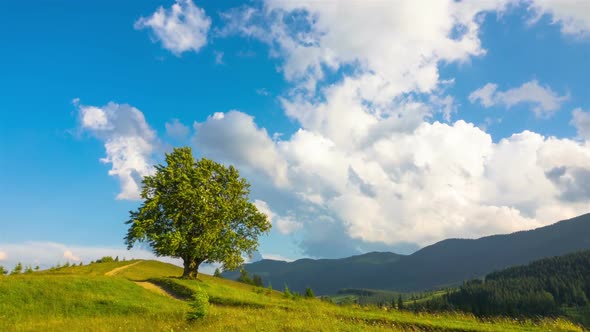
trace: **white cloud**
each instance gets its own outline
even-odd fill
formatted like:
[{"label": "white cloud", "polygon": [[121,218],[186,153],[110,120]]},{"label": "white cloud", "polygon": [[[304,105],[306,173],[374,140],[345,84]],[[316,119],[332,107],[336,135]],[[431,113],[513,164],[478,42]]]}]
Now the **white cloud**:
[{"label": "white cloud", "polygon": [[208,118],[204,123],[194,123],[195,134],[193,138],[194,145],[202,152],[204,156],[218,160],[231,161],[239,166],[261,172],[272,179],[277,186],[288,186],[286,171],[287,165],[278,153],[273,142],[264,128],[258,128],[252,116],[238,111],[230,111],[226,113],[218,112]]},{"label": "white cloud", "polygon": [[80,130],[89,133],[104,143],[107,157],[102,158],[101,162],[113,165],[108,175],[117,177],[121,185],[121,192],[117,195],[117,199],[139,199],[142,177],[153,173],[153,163],[151,157],[159,143],[155,132],[147,123],[142,112],[130,105],[111,102],[102,107],[81,105],[75,102],[78,112]]},{"label": "white cloud", "polygon": [[287,235],[299,230],[303,227],[302,223],[297,221],[293,216],[289,215],[285,216],[281,216],[273,212],[270,208],[266,201],[259,200],[255,200],[254,203],[259,211],[266,215],[271,223],[275,226],[279,233]]},{"label": "white cloud", "polygon": [[547,118],[551,116],[560,109],[562,103],[570,98],[568,95],[560,96],[549,87],[539,85],[538,81],[534,80],[522,84],[520,87],[498,92],[498,84],[488,83],[481,88],[474,91],[468,96],[471,103],[475,103],[479,101],[486,108],[496,105],[502,105],[508,108],[521,103],[528,103],[533,105],[532,109],[536,116],[540,118]]},{"label": "white cloud", "polygon": [[486,10],[502,10],[508,1],[467,3],[450,1],[375,2],[363,5],[357,1],[324,2],[320,1],[297,2],[291,1],[267,0],[262,9],[248,7],[227,12],[221,16],[228,22],[221,35],[236,33],[260,39],[272,46],[272,55],[283,58],[284,62],[282,68],[285,76],[289,81],[300,82],[300,86],[313,89],[317,81],[325,78],[325,70],[334,71],[348,65],[355,65],[358,75],[351,80],[358,81],[360,95],[375,102],[389,99],[399,94],[412,91],[429,92],[436,88],[439,79],[438,62],[466,62],[470,57],[485,54],[478,37],[480,20],[477,15]]},{"label": "white cloud", "polygon": [[281,234],[290,234],[301,229],[304,225],[302,223],[297,221],[294,216],[285,216],[277,219],[275,224],[278,230]]},{"label": "white cloud", "polygon": [[149,18],[142,17],[136,21],[134,25],[136,29],[144,29],[149,28],[154,34],[156,39],[162,42],[163,47],[178,55],[188,51],[192,51],[197,52],[206,45],[208,32],[211,25],[211,19],[206,15],[204,10],[198,7],[190,0],[178,0],[168,10],[160,6]]},{"label": "white cloud", "polygon": [[185,125],[177,119],[173,119],[172,122],[166,122],[165,124],[166,134],[171,137],[177,140],[183,140],[187,138],[190,132],[190,128],[189,127]]},{"label": "white cloud", "polygon": [[64,257],[67,261],[71,261],[78,262],[81,260],[80,257],[74,255],[72,251],[70,250],[65,250],[63,254],[63,259]]},{"label": "white cloud", "polygon": [[7,253],[3,251],[0,251],[0,261],[3,261],[7,259],[8,257]]},{"label": "white cloud", "polygon": [[[265,130],[249,122],[245,127],[258,139],[238,139],[226,133],[234,130],[237,124],[218,122],[209,139],[194,142],[196,146],[204,148],[213,140],[226,161],[252,165],[257,163],[243,156],[244,151],[252,151],[252,156],[260,156],[259,147],[272,152],[269,164],[280,164],[288,186],[278,187],[262,198],[275,209],[271,213],[276,225],[284,214],[283,228],[315,239],[318,231],[333,232],[321,238],[332,244],[327,237],[334,236],[340,243],[344,241],[396,245],[417,243],[423,245],[450,237],[474,237],[533,228],[586,212],[589,200],[582,185],[590,166],[585,158],[590,152],[588,143],[556,139],[525,131],[495,143],[485,131],[463,121],[446,124],[429,120],[438,113],[448,122],[457,108],[452,97],[444,95],[444,87],[452,78],[440,79],[438,67],[441,63],[460,63],[485,54],[479,39],[479,29],[486,11],[500,12],[519,1],[433,1],[360,3],[356,1],[326,2],[300,2],[267,0],[261,8],[244,7],[222,14],[227,23],[220,36],[235,33],[261,40],[269,45],[271,56],[279,58],[284,76],[294,88],[280,100],[287,115],[301,126],[291,137],[273,141]],[[537,116],[549,116],[558,110],[567,98],[533,80],[513,89],[499,92],[497,85],[490,83],[472,94],[471,102],[479,101],[486,107],[498,104],[508,107],[528,102]],[[298,220],[302,227],[288,228],[292,220]],[[225,119],[222,113],[206,121]],[[238,140],[240,148],[225,147]]]},{"label": "white cloud", "polygon": [[535,15],[530,22],[535,23],[544,15],[550,15],[552,19],[552,23],[560,25],[562,34],[584,37],[590,36],[590,2],[583,0],[534,0],[529,2],[529,8]]},{"label": "white cloud", "polygon": [[581,108],[577,108],[572,111],[572,119],[570,123],[577,129],[577,133],[580,138],[590,141],[590,112],[584,112]]}]

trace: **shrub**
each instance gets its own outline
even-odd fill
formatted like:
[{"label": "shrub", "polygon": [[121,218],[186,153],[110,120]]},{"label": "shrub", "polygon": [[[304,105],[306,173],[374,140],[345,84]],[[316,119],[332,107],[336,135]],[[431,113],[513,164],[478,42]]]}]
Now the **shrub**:
[{"label": "shrub", "polygon": [[237,281],[248,284],[251,284],[252,286],[253,282],[251,278],[250,279],[248,272],[243,268],[241,268],[240,271],[240,275]]},{"label": "shrub", "polygon": [[307,287],[305,293],[305,297],[308,298],[315,298],[315,296],[313,290],[309,287]]},{"label": "shrub", "polygon": [[96,263],[100,263],[115,262],[115,259],[111,256],[105,256],[101,258],[97,260],[96,259]]},{"label": "shrub", "polygon": [[216,268],[214,272],[214,277],[221,278],[222,278],[222,275],[220,270],[218,269],[220,268]]},{"label": "shrub", "polygon": [[22,273],[23,269],[23,266],[21,262],[18,262],[16,266],[14,268],[11,273],[11,275],[19,274]]},{"label": "shrub", "polygon": [[9,271],[4,268],[4,267],[0,265],[0,276],[3,275],[9,274],[8,273]]},{"label": "shrub", "polygon": [[253,277],[252,281],[253,285],[260,287],[263,287],[263,281],[261,276],[254,274]]},{"label": "shrub", "polygon": [[33,273],[33,270],[31,266],[30,265],[26,267],[24,273],[27,274]]},{"label": "shrub", "polygon": [[285,283],[285,287],[283,293],[283,297],[290,299],[293,298],[293,295],[287,285]]},{"label": "shrub", "polygon": [[191,321],[201,319],[207,314],[209,307],[209,298],[207,294],[204,290],[199,289],[194,293],[192,301],[189,304],[192,310],[188,312],[187,320]]}]

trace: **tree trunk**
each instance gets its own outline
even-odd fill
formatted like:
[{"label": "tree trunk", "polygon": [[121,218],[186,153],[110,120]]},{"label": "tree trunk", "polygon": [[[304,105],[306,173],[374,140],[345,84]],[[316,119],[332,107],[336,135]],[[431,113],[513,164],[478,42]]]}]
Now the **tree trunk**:
[{"label": "tree trunk", "polygon": [[184,259],[184,270],[182,278],[189,279],[197,279],[198,273],[198,268],[201,262],[197,260]]}]

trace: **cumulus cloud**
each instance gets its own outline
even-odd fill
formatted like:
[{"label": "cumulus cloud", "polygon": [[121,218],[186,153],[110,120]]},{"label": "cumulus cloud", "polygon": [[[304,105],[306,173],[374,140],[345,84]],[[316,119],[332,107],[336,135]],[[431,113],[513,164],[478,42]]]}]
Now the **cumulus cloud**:
[{"label": "cumulus cloud", "polygon": [[[354,1],[330,2],[269,1],[260,8],[244,7],[223,13],[226,24],[220,35],[238,34],[261,40],[269,45],[271,56],[278,58],[285,78],[294,88],[279,99],[286,114],[301,126],[291,137],[273,141],[266,131],[247,121],[248,135],[258,138],[237,140],[225,132],[237,127],[234,123],[220,121],[207,139],[195,140],[196,145],[209,150],[208,145],[219,146],[225,160],[252,165],[256,163],[243,155],[245,151],[257,151],[261,145],[280,166],[287,185],[261,198],[268,202],[264,207],[279,221],[278,215],[292,216],[303,225],[291,231],[302,234],[301,246],[305,253],[315,256],[343,255],[379,245],[383,248],[413,248],[450,237],[476,237],[533,228],[586,212],[588,199],[582,189],[590,163],[585,159],[590,151],[589,144],[567,139],[560,140],[527,131],[515,134],[496,143],[484,130],[464,121],[451,122],[451,115],[457,108],[452,97],[444,95],[444,81],[439,76],[438,66],[442,63],[463,62],[486,54],[479,39],[479,29],[486,11],[502,12],[517,1],[458,2],[446,1],[360,4]],[[508,107],[527,102],[538,117],[547,117],[556,112],[567,98],[533,80],[513,89],[499,91],[498,85],[491,83],[474,92],[470,99],[487,107],[498,104]],[[290,191],[289,204],[277,202],[278,192]],[[220,113],[209,118],[206,123],[225,119]],[[435,114],[441,114],[448,123],[433,121]],[[239,149],[228,145],[239,140]],[[431,8],[426,15],[422,9],[426,5]]]},{"label": "cumulus cloud", "polygon": [[264,128],[260,128],[256,125],[252,116],[235,110],[224,113],[216,113],[208,118],[205,122],[194,124],[195,134],[193,138],[194,145],[201,151],[203,155],[212,159],[230,161],[240,166],[261,172],[272,179],[277,186],[288,186],[286,171],[287,164],[278,153],[272,140]]},{"label": "cumulus cloud", "polygon": [[207,37],[211,24],[211,20],[202,8],[197,7],[191,0],[178,0],[168,10],[160,6],[150,17],[142,17],[135,22],[134,29],[149,29],[153,32],[155,39],[162,42],[162,46],[177,55],[190,51],[198,52],[207,42]]},{"label": "cumulus cloud", "polygon": [[80,257],[74,255],[72,251],[70,250],[65,250],[63,254],[63,258],[64,258],[68,261],[72,261],[77,262],[81,260]]},{"label": "cumulus cloud", "polygon": [[303,227],[303,223],[299,222],[292,215],[282,216],[277,214],[272,211],[266,201],[259,200],[255,200],[254,203],[259,211],[265,214],[271,222],[281,234],[287,235],[299,230]]},{"label": "cumulus cloud", "polygon": [[581,139],[590,140],[590,112],[585,112],[580,108],[576,108],[572,113],[572,119],[570,123],[577,129],[577,134]]},{"label": "cumulus cloud", "polygon": [[389,2],[373,2],[365,5],[355,1],[328,2],[314,1],[299,2],[270,0],[264,2],[264,8],[247,7],[226,12],[222,16],[227,22],[222,34],[236,33],[259,39],[272,46],[271,55],[283,58],[282,71],[289,81],[300,82],[303,87],[314,89],[317,81],[325,77],[326,70],[334,71],[349,65],[356,65],[359,75],[351,83],[360,85],[359,93],[375,101],[388,99],[403,92],[415,91],[430,92],[437,86],[439,75],[437,66],[439,62],[467,61],[470,57],[485,54],[478,37],[479,25],[477,14],[486,10],[502,10],[508,1],[480,2],[476,5],[447,1]]},{"label": "cumulus cloud", "polygon": [[539,19],[545,15],[550,15],[552,23],[561,25],[561,33],[581,37],[586,37],[590,36],[590,2],[581,0],[535,0],[529,2],[529,8],[534,14],[531,23],[537,23]]},{"label": "cumulus cloud", "polygon": [[488,83],[481,88],[474,91],[468,96],[471,103],[479,102],[486,108],[497,105],[501,105],[509,108],[517,104],[526,103],[534,105],[532,110],[538,118],[547,118],[551,116],[560,109],[563,102],[569,99],[568,95],[561,96],[555,92],[549,87],[539,85],[537,79],[524,83],[519,87],[502,91],[498,91],[498,85],[493,83]]},{"label": "cumulus cloud", "polygon": [[[286,114],[300,126],[290,137],[272,135],[256,124],[252,116],[238,111],[213,114],[204,121],[195,123],[192,141],[198,152],[204,156],[230,163],[258,175],[251,178],[257,188],[263,183],[266,190],[256,197],[256,206],[269,217],[279,233],[301,235],[302,252],[314,256],[340,256],[372,249],[409,251],[448,237],[476,237],[533,228],[586,212],[590,199],[584,185],[590,170],[590,142],[547,137],[526,130],[496,142],[484,130],[464,121],[451,122],[451,115],[457,108],[452,97],[444,95],[444,84],[453,78],[440,78],[439,66],[444,63],[461,63],[486,54],[479,37],[484,14],[491,11],[502,12],[517,1],[433,1],[361,3],[357,1],[325,2],[300,2],[267,0],[259,7],[242,7],[221,14],[227,25],[217,33],[220,37],[235,34],[257,39],[269,45],[271,56],[278,59],[281,72],[293,88],[279,99]],[[500,91],[498,85],[491,83],[472,93],[470,100],[488,107],[499,105],[510,107],[522,103],[532,104],[536,116],[547,117],[556,112],[566,98],[534,80],[512,89]],[[117,132],[117,125],[103,108],[88,110],[80,125],[106,142],[99,134]],[[572,123],[584,137],[585,113],[574,112]],[[436,114],[441,114],[447,123],[435,121]],[[553,18],[560,18],[558,11],[552,11]],[[179,48],[176,53],[191,49]]]},{"label": "cumulus cloud", "polygon": [[187,138],[190,132],[190,128],[189,127],[185,125],[177,119],[174,119],[170,122],[166,122],[165,124],[166,134],[171,137],[177,140],[183,140]]},{"label": "cumulus cloud", "polygon": [[103,107],[82,105],[75,101],[78,114],[79,129],[90,134],[104,143],[106,157],[100,159],[101,162],[112,165],[109,175],[117,177],[121,186],[121,192],[117,195],[117,199],[139,199],[142,177],[153,173],[153,162],[151,157],[159,143],[154,130],[148,125],[142,112],[133,106],[111,102]]}]

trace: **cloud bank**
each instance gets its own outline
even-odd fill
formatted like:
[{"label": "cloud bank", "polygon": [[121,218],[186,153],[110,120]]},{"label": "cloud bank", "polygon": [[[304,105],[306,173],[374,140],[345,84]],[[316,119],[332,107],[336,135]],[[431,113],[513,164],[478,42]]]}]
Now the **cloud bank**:
[{"label": "cloud bank", "polygon": [[[586,212],[590,198],[586,186],[590,172],[590,143],[587,111],[574,110],[572,124],[579,131],[576,139],[547,137],[531,131],[515,133],[496,142],[485,131],[466,121],[452,119],[459,105],[445,91],[445,85],[453,81],[452,77],[441,78],[439,68],[447,64],[461,64],[487,54],[480,41],[481,27],[487,13],[502,13],[523,2],[534,14],[531,24],[548,14],[566,35],[583,35],[589,30],[583,2],[529,1],[485,1],[341,2],[269,0],[220,13],[225,24],[215,31],[219,38],[236,35],[258,40],[266,44],[290,88],[278,99],[285,113],[299,128],[289,136],[272,136],[249,115],[238,110],[216,113],[193,125],[192,144],[200,155],[236,165],[248,175],[254,187],[264,187],[255,203],[270,218],[279,234],[296,236],[303,252],[312,256],[340,256],[362,250],[411,249],[451,237],[472,237],[530,229]],[[109,103],[106,107],[79,107],[81,128],[104,142],[112,175],[120,177],[123,189],[120,198],[132,198],[138,184],[132,174],[150,174],[149,162],[157,139],[151,134],[121,134],[115,114],[135,114],[133,126],[143,126],[148,133],[152,131],[134,107]],[[151,28],[164,47],[177,54],[198,50],[205,45],[210,21],[191,1],[178,1],[170,10],[158,9],[152,17],[138,21],[138,26]],[[484,107],[526,105],[539,117],[548,117],[558,111],[567,97],[534,80],[503,92],[492,82],[473,92],[469,101],[481,103]],[[108,149],[121,136],[144,143]],[[167,128],[171,137],[179,130],[186,136],[185,129],[171,122]],[[195,18],[195,28],[184,22],[189,10]]]}]

